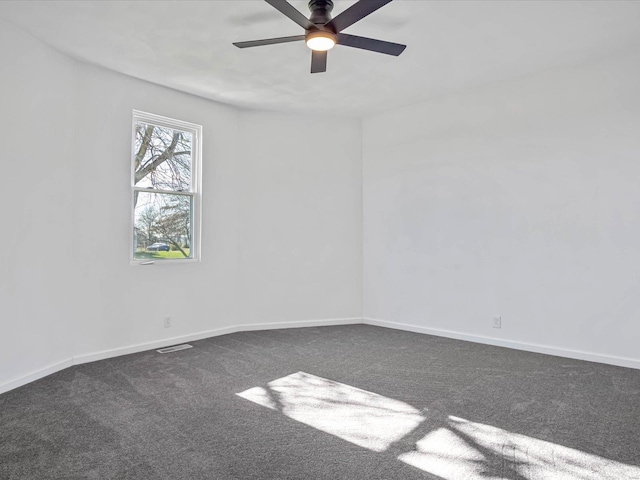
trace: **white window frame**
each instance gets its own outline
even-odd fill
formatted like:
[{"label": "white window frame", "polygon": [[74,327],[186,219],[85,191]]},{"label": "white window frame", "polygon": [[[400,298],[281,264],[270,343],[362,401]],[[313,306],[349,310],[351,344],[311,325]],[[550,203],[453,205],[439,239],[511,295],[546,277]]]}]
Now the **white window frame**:
[{"label": "white window frame", "polygon": [[[130,208],[131,212],[130,225],[131,229],[129,255],[131,265],[157,265],[201,262],[201,205],[202,201],[201,186],[202,144],[202,126],[192,123],[137,110],[132,110],[131,133],[132,131],[130,164],[131,172],[131,187]],[[152,260],[140,260],[134,258],[135,228],[135,207],[134,202],[135,192],[144,192],[191,196],[193,200],[192,206],[190,258],[167,259],[156,262]],[[136,153],[136,122],[142,122],[186,132],[192,134],[192,142],[191,161],[192,165],[191,176],[191,192],[180,192],[169,190],[135,187],[135,164],[134,160]]]}]

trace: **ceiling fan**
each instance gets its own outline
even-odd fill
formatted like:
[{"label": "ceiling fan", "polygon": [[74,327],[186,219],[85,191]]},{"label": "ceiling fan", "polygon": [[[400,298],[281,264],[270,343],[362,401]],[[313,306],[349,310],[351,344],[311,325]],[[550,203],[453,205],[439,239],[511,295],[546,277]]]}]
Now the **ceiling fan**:
[{"label": "ceiling fan", "polygon": [[393,0],[361,0],[332,19],[331,14],[333,7],[333,0],[310,0],[308,5],[312,15],[307,18],[286,0],[264,0],[306,30],[304,35],[299,35],[232,43],[237,47],[244,48],[300,41],[304,40],[312,52],[311,73],[325,72],[327,63],[327,51],[337,44],[396,56],[400,55],[406,47],[405,45],[341,33],[345,29],[392,1]]}]

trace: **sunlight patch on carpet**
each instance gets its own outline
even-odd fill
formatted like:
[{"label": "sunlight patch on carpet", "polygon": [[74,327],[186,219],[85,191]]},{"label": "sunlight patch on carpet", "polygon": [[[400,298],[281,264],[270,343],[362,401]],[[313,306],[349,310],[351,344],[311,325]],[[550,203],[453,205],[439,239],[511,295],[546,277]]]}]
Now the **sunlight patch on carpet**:
[{"label": "sunlight patch on carpet", "polygon": [[378,452],[386,451],[391,444],[400,440],[418,426],[425,419],[420,411],[406,403],[341,383],[302,372],[298,372],[268,383],[266,387],[254,387],[236,395],[271,409],[277,410],[288,417],[362,447]]},{"label": "sunlight patch on carpet", "polygon": [[446,480],[501,478],[512,478],[534,480],[640,480],[640,468],[611,460],[550,442],[511,432],[495,427],[465,420],[457,417],[449,416],[445,426],[432,431],[417,442],[415,451],[402,454],[397,458],[405,463]]}]

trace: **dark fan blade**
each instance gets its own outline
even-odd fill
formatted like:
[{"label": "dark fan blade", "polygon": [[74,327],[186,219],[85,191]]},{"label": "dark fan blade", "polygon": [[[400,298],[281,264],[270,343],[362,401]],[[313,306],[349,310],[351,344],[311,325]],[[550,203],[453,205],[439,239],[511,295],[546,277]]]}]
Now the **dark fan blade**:
[{"label": "dark fan blade", "polygon": [[238,42],[232,43],[239,48],[245,48],[259,46],[277,44],[298,41],[304,40],[306,36],[302,35],[296,36],[280,37],[276,38],[259,40],[252,41]]},{"label": "dark fan blade", "polygon": [[306,30],[308,30],[316,28],[315,25],[300,12],[294,7],[285,0],[264,0],[268,3]]},{"label": "dark fan blade", "polygon": [[327,51],[312,51],[312,56],[311,73],[319,73],[326,72],[327,58]]},{"label": "dark fan blade", "polygon": [[337,44],[376,52],[391,55],[398,56],[405,50],[406,45],[383,41],[364,37],[345,34],[341,33],[337,35]]},{"label": "dark fan blade", "polygon": [[361,0],[341,13],[326,24],[326,26],[336,32],[340,32],[346,28],[362,19],[388,3],[389,3],[393,0]]}]

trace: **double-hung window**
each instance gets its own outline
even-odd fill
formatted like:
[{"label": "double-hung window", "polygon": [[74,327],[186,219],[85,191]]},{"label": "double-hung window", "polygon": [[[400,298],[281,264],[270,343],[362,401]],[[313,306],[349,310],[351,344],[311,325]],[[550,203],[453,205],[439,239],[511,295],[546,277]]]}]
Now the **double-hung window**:
[{"label": "double-hung window", "polygon": [[131,262],[135,264],[151,264],[157,261],[197,261],[200,257],[200,191],[199,174],[201,158],[202,126],[134,110],[133,114],[132,171],[132,208],[133,242],[131,252]]}]

